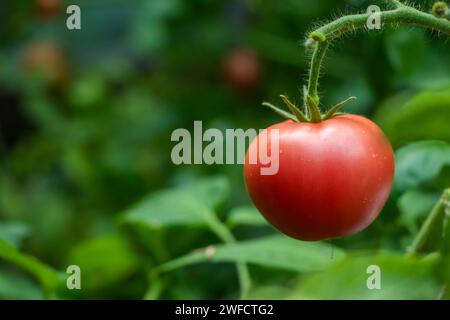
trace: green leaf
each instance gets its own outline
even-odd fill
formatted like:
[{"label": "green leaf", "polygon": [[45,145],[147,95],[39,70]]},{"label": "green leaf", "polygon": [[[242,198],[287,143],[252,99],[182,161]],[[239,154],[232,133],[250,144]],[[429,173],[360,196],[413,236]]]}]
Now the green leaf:
[{"label": "green leaf", "polygon": [[268,237],[231,244],[212,246],[197,250],[187,255],[162,265],[156,270],[163,271],[168,271],[196,263],[207,262],[238,262],[253,264],[266,267],[283,269],[293,271],[314,271],[326,268],[342,259],[344,255],[343,251],[329,244],[317,242],[304,242],[292,239],[284,236],[277,235]]},{"label": "green leaf", "polygon": [[394,79],[401,83],[407,83],[409,87],[424,88],[435,88],[449,83],[448,74],[449,70],[447,66],[440,63],[442,56],[433,51],[428,43],[424,30],[418,29],[402,28],[404,29],[396,29],[386,34],[385,40],[385,44],[387,56],[395,72],[393,73]]},{"label": "green leaf", "polygon": [[0,261],[3,260],[7,262],[15,265],[23,269],[36,278],[36,279],[41,285],[45,293],[49,294],[55,291],[61,282],[61,276],[57,271],[50,267],[42,263],[34,257],[20,252],[10,244],[4,240],[0,240]]},{"label": "green leaf", "polygon": [[430,140],[435,139],[450,142],[450,132],[449,128],[450,118],[450,89],[436,91],[425,91],[415,96],[404,104],[395,106],[395,111],[390,113],[389,117],[382,117],[376,118],[380,126],[388,137],[394,147],[398,147],[410,142],[421,140]]},{"label": "green leaf", "polygon": [[416,233],[418,230],[418,223],[420,219],[425,217],[439,199],[442,194],[435,192],[427,192],[415,189],[413,189],[404,193],[398,200],[397,204],[399,208],[400,212],[400,220],[401,224],[407,227],[411,233]]},{"label": "green leaf", "polygon": [[415,188],[421,185],[432,182],[439,174],[445,166],[450,166],[450,145],[441,141],[423,141],[411,144],[399,149],[396,153],[396,170],[394,182],[394,190],[401,192],[411,188]]},{"label": "green leaf", "polygon": [[[329,94],[323,99],[323,103],[327,105],[334,105],[337,101],[341,101],[349,95],[350,93],[358,98],[358,99],[347,105],[341,110],[344,112],[360,114],[366,114],[370,112],[370,107],[375,101],[374,93],[368,80],[366,75],[362,72],[360,67],[353,65],[351,71],[342,71],[340,75],[344,78],[331,88]],[[348,77],[348,72],[351,72],[352,76]]]},{"label": "green leaf", "polygon": [[229,189],[228,181],[222,178],[213,178],[215,179],[201,180],[200,182],[180,188],[160,191],[156,192],[145,198],[124,213],[123,217],[123,221],[127,223],[136,223],[145,225],[150,228],[155,229],[159,229],[164,227],[183,226],[205,226],[211,221],[212,209],[222,204],[228,195]]},{"label": "green leaf", "polygon": [[123,219],[125,223],[136,223],[145,225],[152,229],[157,229],[178,226],[199,226],[206,225],[206,221],[205,217],[210,213],[209,209],[201,202],[185,191],[175,190],[157,192],[153,194],[141,201],[133,207],[125,212]]},{"label": "green leaf", "polygon": [[230,193],[230,184],[227,178],[221,176],[212,177],[201,179],[195,182],[181,187],[181,189],[187,192],[197,199],[201,200],[205,204],[212,209],[217,209],[224,204],[228,197]]},{"label": "green leaf", "polygon": [[415,97],[416,93],[408,91],[400,91],[393,95],[388,97],[377,106],[373,118],[374,122],[378,124],[383,128],[387,122],[389,122],[391,117],[396,115],[399,111],[399,108],[404,105],[413,98]]},{"label": "green leaf", "polygon": [[22,275],[7,269],[7,268],[0,268],[0,299],[14,299],[35,300],[43,298],[42,292],[38,286],[30,279]]},{"label": "green leaf", "polygon": [[254,206],[240,206],[234,208],[229,212],[227,222],[227,226],[233,227],[241,225],[256,226],[268,226],[268,223]]},{"label": "green leaf", "polygon": [[[417,258],[408,258],[402,255],[384,254],[361,256],[352,256],[324,271],[308,276],[302,280],[294,294],[290,298],[330,299],[437,299],[439,292],[439,285],[434,276],[436,260],[421,260]],[[381,289],[369,289],[367,285],[368,279],[374,272],[368,272],[368,267],[373,265],[379,267]]]},{"label": "green leaf", "polygon": [[69,100],[74,107],[79,108],[86,108],[95,107],[101,105],[105,98],[108,94],[106,81],[98,74],[91,73],[87,76],[81,76],[72,83],[67,95],[68,95],[67,100]]},{"label": "green leaf", "polygon": [[408,76],[415,72],[420,67],[420,63],[417,61],[422,61],[429,57],[429,48],[425,40],[425,36],[423,30],[410,30],[402,29],[392,32],[388,32],[385,37],[387,56],[389,61],[396,71],[404,76]]},{"label": "green leaf", "polygon": [[442,197],[438,200],[428,215],[422,226],[411,245],[408,249],[409,255],[413,256],[422,253],[430,253],[442,249],[445,255],[446,228],[448,209],[448,204],[450,197],[450,189],[446,189],[442,194]]},{"label": "green leaf", "polygon": [[115,284],[129,276],[138,269],[140,262],[135,252],[128,242],[122,237],[118,235],[112,235],[84,241],[72,250],[67,261],[67,265],[76,265],[80,267],[82,278],[82,287],[84,290],[93,291]]},{"label": "green leaf", "polygon": [[17,248],[21,247],[22,242],[29,233],[29,228],[25,224],[13,222],[0,222],[0,239],[8,242]]}]

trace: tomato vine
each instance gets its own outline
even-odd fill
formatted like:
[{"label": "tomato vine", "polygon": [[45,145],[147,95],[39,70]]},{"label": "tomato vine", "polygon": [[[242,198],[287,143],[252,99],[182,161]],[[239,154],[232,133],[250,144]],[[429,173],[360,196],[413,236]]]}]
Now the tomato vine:
[{"label": "tomato vine", "polygon": [[412,256],[421,253],[425,252],[430,245],[432,238],[433,234],[441,234],[441,232],[444,237],[446,235],[442,233],[447,230],[439,230],[445,227],[445,223],[442,223],[442,221],[448,220],[450,215],[449,213],[450,209],[450,189],[447,189],[431,211],[411,246],[408,251],[408,255]]},{"label": "tomato vine", "polygon": [[[322,63],[331,42],[348,32],[366,28],[367,22],[371,17],[373,13],[363,13],[343,16],[333,21],[322,26],[308,34],[305,46],[313,51],[310,64],[309,77],[307,85],[303,88],[303,102],[304,106],[303,111],[292,103],[286,97],[282,97],[292,114],[286,112],[266,102],[264,104],[282,116],[291,119],[301,122],[319,122],[333,117],[344,105],[357,98],[351,97],[341,102],[330,108],[324,115],[319,107],[320,101],[318,93],[319,80]],[[427,13],[401,2],[397,0],[384,0],[391,7],[387,10],[379,12],[382,25],[417,25],[450,35],[450,11],[445,2],[436,2],[433,6],[431,13]]]}]

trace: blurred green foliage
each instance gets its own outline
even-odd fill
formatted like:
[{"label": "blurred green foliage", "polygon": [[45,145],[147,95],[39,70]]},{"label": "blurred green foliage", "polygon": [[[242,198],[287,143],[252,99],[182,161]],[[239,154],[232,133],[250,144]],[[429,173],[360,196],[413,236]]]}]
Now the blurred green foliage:
[{"label": "blurred green foliage", "polygon": [[[307,243],[291,240],[269,227],[247,198],[240,165],[173,165],[170,159],[171,132],[178,127],[192,129],[194,120],[202,120],[204,127],[227,128],[263,128],[281,119],[260,105],[263,100],[276,102],[280,93],[300,102],[300,88],[307,74],[308,57],[301,42],[312,27],[343,12],[362,12],[373,1],[353,0],[262,1],[258,0],[197,1],[177,0],[71,0],[82,8],[82,31],[70,31],[65,28],[65,4],[52,18],[39,16],[39,1],[0,1],[0,298],[36,299],[47,298],[165,298],[170,299],[237,298],[249,267],[251,283],[247,298],[436,299],[449,282],[449,236],[439,237],[444,244],[440,254],[435,253],[424,259],[403,255],[450,180],[450,63],[450,52],[446,37],[410,27],[358,33],[335,43],[326,60],[320,90],[324,106],[330,106],[352,94],[359,97],[343,110],[372,117],[383,129],[396,150],[396,174],[393,192],[382,214],[374,224],[360,234],[323,243]],[[251,50],[261,71],[252,88],[241,91],[224,75],[226,62],[237,48]],[[80,265],[82,272],[82,291],[65,289],[67,265]],[[378,265],[382,268],[383,290],[366,289],[367,266]],[[427,11],[433,1],[417,1]]]}]

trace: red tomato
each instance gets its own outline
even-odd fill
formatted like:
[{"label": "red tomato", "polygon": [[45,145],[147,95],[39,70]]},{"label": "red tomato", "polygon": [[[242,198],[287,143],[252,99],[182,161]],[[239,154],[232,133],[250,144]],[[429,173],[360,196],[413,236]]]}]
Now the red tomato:
[{"label": "red tomato", "polygon": [[236,49],[229,54],[224,63],[224,75],[227,82],[232,88],[241,93],[247,93],[252,91],[258,86],[261,76],[261,69],[262,69],[260,61],[256,53],[247,49]]},{"label": "red tomato", "polygon": [[61,10],[63,5],[61,0],[36,0],[36,4],[39,17],[46,19],[55,17]]},{"label": "red tomato", "polygon": [[296,239],[312,241],[351,235],[362,230],[372,223],[379,214],[388,198],[394,175],[394,157],[392,147],[378,126],[368,119],[357,115],[339,115],[319,123],[298,123],[290,120],[273,125],[267,129],[267,139],[262,139],[260,133],[251,144],[249,150],[258,143],[271,154],[271,130],[279,128],[279,171],[273,175],[262,175],[260,169],[268,166],[262,164],[259,159],[251,165],[247,151],[244,169],[245,182],[250,196],[255,205],[265,218],[278,230]]},{"label": "red tomato", "polygon": [[62,84],[68,79],[69,67],[64,51],[58,44],[45,41],[37,42],[31,44],[25,48],[22,61],[23,65],[27,71],[41,73],[53,84]]}]

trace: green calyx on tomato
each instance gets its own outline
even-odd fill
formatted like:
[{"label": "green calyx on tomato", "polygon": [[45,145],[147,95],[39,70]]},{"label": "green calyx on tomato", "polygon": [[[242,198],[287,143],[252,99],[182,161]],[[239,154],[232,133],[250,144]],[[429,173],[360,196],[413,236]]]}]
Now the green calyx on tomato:
[{"label": "green calyx on tomato", "polygon": [[300,108],[290,101],[289,98],[283,95],[279,95],[288,108],[290,112],[285,111],[280,108],[273,105],[267,102],[263,102],[263,105],[268,107],[281,116],[288,119],[298,122],[304,122],[317,123],[331,118],[339,114],[340,109],[350,102],[356,99],[356,97],[352,96],[330,108],[326,113],[322,114],[318,106],[318,98],[314,99],[309,95],[305,93],[305,102],[306,108],[305,112],[301,111]]}]

